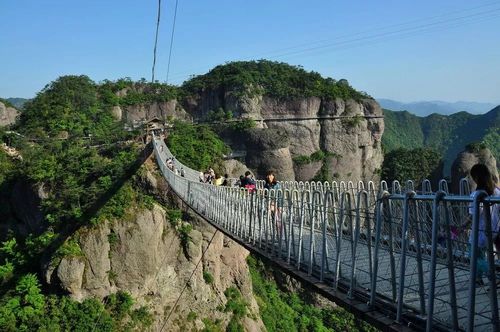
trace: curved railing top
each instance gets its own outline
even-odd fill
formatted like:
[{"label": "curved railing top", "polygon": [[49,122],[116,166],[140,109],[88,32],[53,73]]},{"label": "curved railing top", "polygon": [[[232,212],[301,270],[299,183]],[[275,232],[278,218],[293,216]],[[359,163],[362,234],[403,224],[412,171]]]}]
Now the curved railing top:
[{"label": "curved railing top", "polygon": [[[498,298],[496,292],[486,293],[476,285],[478,253],[470,250],[486,238],[490,246],[493,238],[493,227],[485,232],[479,225],[480,204],[500,204],[500,197],[487,196],[485,192],[471,197],[468,179],[460,181],[460,196],[449,195],[447,181],[439,181],[439,193],[433,193],[430,180],[424,180],[418,192],[413,181],[381,183],[344,181],[322,182],[282,181],[280,190],[263,190],[263,180],[257,181],[257,192],[250,194],[250,190],[237,187],[217,187],[199,181],[200,172],[187,167],[175,158],[163,140],[153,135],[154,152],[159,167],[169,186],[185,203],[213,225],[241,243],[264,252],[273,260],[283,260],[324,283],[326,274],[333,282],[336,290],[340,281],[349,281],[348,291],[352,298],[354,289],[360,292],[359,298],[365,300],[368,293],[370,306],[376,305],[377,301],[383,301],[384,313],[389,306],[400,323],[408,308],[427,323],[427,331],[432,331],[435,322],[454,330],[486,331],[498,321]],[[488,259],[489,271],[496,271],[491,254]],[[180,176],[180,169],[184,170],[184,177]],[[495,273],[489,272],[493,282]],[[173,158],[173,163],[167,163],[168,158]]]},{"label": "curved railing top", "polygon": [[[361,181],[356,182],[350,181],[334,181],[330,182],[285,180],[279,182],[283,189],[314,190],[324,191],[337,189],[341,192],[350,191],[353,193],[363,190],[370,192],[386,191],[392,194],[401,194],[408,191],[415,191],[417,186],[413,180],[408,180],[402,184],[395,179],[390,186],[383,180],[376,184],[372,181],[365,182]],[[182,168],[186,178],[197,183],[200,179],[200,170],[195,170],[189,167],[178,160],[174,156],[163,139],[158,136],[152,135],[157,147],[166,159],[173,158],[173,171],[176,171],[180,174]],[[471,186],[467,177],[460,180],[459,195],[470,195],[471,191]],[[424,179],[422,182],[418,193],[425,194],[430,194],[435,193],[432,189],[430,180]],[[438,184],[438,191],[443,191],[449,194],[448,183],[445,179],[441,179]],[[262,189],[264,185],[264,180],[256,180],[257,188]],[[239,180],[235,178],[230,178],[230,183],[235,183]]]}]

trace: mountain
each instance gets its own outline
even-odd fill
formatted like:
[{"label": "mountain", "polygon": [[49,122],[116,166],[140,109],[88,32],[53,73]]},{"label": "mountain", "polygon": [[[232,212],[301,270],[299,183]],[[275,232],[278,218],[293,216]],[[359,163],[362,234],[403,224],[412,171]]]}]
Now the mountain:
[{"label": "mountain", "polygon": [[[177,88],[158,83],[135,83],[125,80],[96,84],[86,76],[64,76],[48,85],[23,109],[14,129],[24,135],[12,135],[0,129],[0,148],[0,331],[32,330],[121,331],[158,331],[167,326],[168,331],[272,331],[277,326],[293,331],[297,325],[302,330],[375,330],[346,312],[334,307],[334,303],[309,294],[295,280],[267,269],[264,263],[248,256],[248,251],[196,216],[180,210],[182,202],[173,196],[165,180],[148,157],[152,151],[143,144],[140,132],[124,131],[117,108],[123,107],[125,120],[134,105],[137,118],[140,111],[147,118],[174,116],[175,106],[167,110],[167,103],[176,99]],[[223,143],[208,134],[210,128],[190,125],[193,129],[179,145],[203,146],[191,154],[202,160]],[[329,93],[356,96],[357,92],[343,83],[338,85],[331,81],[322,85]],[[363,135],[364,143],[352,134],[343,140],[355,141],[357,148],[376,135],[379,154],[382,123],[376,133]],[[343,121],[345,126],[352,133],[367,120],[355,117]],[[314,160],[334,157],[319,151]],[[204,89],[205,82],[199,80],[190,87]],[[289,85],[281,85],[280,92],[295,88]],[[218,82],[214,80],[213,89],[219,89]],[[346,105],[353,111],[354,101]],[[371,125],[384,120],[377,117]],[[305,80],[294,80],[299,86]],[[236,76],[222,75],[233,80]],[[332,106],[327,111],[341,108]],[[297,95],[305,90],[296,89]]]},{"label": "mountain", "polygon": [[465,146],[473,142],[484,142],[499,162],[500,156],[500,105],[485,114],[476,115],[465,112],[460,112],[449,115],[434,114],[424,117],[417,116],[406,111],[393,111],[384,109],[385,131],[381,141],[386,152],[399,148],[413,149],[419,147],[432,147],[443,154],[445,165],[445,174],[449,174],[451,164],[459,152],[464,150]]},{"label": "mountain", "polygon": [[31,99],[21,98],[6,98],[5,100],[12,104],[16,109],[21,110],[23,109],[25,103]]},{"label": "mountain", "polygon": [[441,101],[427,101],[404,103],[388,99],[379,98],[381,99],[377,99],[382,108],[389,109],[395,111],[408,111],[419,116],[427,116],[434,113],[446,115],[464,111],[473,114],[482,114],[492,109],[497,105],[490,103],[485,103],[461,101],[452,103]]}]

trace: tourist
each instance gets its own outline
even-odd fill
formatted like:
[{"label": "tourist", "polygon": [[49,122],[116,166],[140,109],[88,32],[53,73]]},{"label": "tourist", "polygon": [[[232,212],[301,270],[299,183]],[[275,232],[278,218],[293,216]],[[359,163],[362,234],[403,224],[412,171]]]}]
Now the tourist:
[{"label": "tourist", "polygon": [[239,179],[240,180],[236,181],[235,186],[242,188],[244,188],[244,179],[245,179],[244,175],[240,175]]},{"label": "tourist", "polygon": [[181,167],[180,172],[181,177],[185,177],[185,171],[183,167]]},{"label": "tourist", "polygon": [[[481,208],[480,212],[478,241],[477,246],[478,253],[476,265],[477,267],[477,272],[476,281],[478,285],[484,285],[483,276],[488,272],[488,264],[486,259],[487,247],[487,239],[485,231],[485,214],[483,209]],[[471,195],[472,199],[481,191],[485,191],[489,196],[496,195],[500,196],[500,191],[496,190],[492,175],[486,165],[482,164],[476,164],[471,169],[470,174],[477,186],[475,191]],[[491,208],[491,227],[493,232],[492,239],[495,239],[498,233],[498,213],[495,209],[499,208],[496,205]],[[473,249],[472,244],[473,233],[471,230],[469,238],[469,253],[470,255]],[[474,211],[472,203],[469,209],[469,213],[473,216]]]},{"label": "tourist", "polygon": [[280,189],[280,186],[276,179],[273,171],[268,171],[266,175],[265,181],[264,188],[269,190],[273,189],[278,190],[276,189]]},{"label": "tourist", "polygon": [[221,186],[223,183],[224,178],[221,175],[215,174],[214,181],[214,185],[217,186]]},{"label": "tourist", "polygon": [[222,184],[222,186],[227,186],[231,185],[229,183],[229,179],[228,174],[224,174],[224,180]]},{"label": "tourist", "polygon": [[245,174],[245,176],[241,181],[240,187],[244,188],[249,189],[249,192],[254,192],[256,188],[256,182],[253,178],[250,171],[246,171]]},{"label": "tourist", "polygon": [[[492,223],[496,223],[497,227],[497,230],[496,237],[494,237],[495,253],[496,259],[500,259],[500,204],[495,204],[492,208]],[[500,184],[498,178],[495,174],[492,174],[492,178],[495,185],[494,194],[495,198],[496,197],[500,196]]]},{"label": "tourist", "polygon": [[204,183],[205,183],[205,176],[203,172],[200,172],[199,175],[199,182]]},{"label": "tourist", "polygon": [[264,189],[271,190],[276,190],[274,197],[269,200],[269,212],[271,216],[271,220],[275,221],[276,232],[281,235],[281,225],[280,218],[281,206],[280,202],[281,196],[277,190],[281,189],[280,185],[277,181],[275,175],[273,171],[268,171],[265,180]]}]

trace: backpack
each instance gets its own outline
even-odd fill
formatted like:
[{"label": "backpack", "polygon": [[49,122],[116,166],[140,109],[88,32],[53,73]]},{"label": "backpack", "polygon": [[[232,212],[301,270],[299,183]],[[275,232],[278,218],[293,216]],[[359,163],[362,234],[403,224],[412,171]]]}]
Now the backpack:
[{"label": "backpack", "polygon": [[249,190],[250,193],[252,193],[256,191],[256,185],[251,183],[249,183],[245,185],[244,188]]}]

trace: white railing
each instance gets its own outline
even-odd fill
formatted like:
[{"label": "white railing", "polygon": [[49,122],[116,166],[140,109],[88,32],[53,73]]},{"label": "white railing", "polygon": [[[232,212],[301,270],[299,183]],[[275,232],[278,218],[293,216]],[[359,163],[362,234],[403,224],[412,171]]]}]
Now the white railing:
[{"label": "white railing", "polygon": [[[496,285],[498,265],[494,261],[493,239],[496,235],[486,221],[486,230],[479,230],[479,212],[470,215],[468,210],[472,203],[473,211],[479,211],[479,207],[500,203],[500,198],[477,194],[473,200],[468,196],[470,189],[466,180],[461,182],[461,196],[448,195],[446,182],[440,182],[438,193],[432,192],[429,181],[423,181],[420,192],[415,192],[414,182],[408,181],[403,185],[396,181],[389,186],[383,180],[377,189],[373,182],[282,182],[281,190],[262,189],[262,182],[255,192],[235,187],[218,187],[199,182],[197,172],[176,161],[178,168],[183,167],[186,173],[185,177],[178,176],[166,166],[165,160],[172,155],[163,141],[153,138],[154,152],[160,169],[173,191],[192,209],[241,243],[264,253],[271,259],[284,262],[337,290],[345,290],[349,297],[367,301],[370,306],[393,310],[397,322],[411,321],[417,327],[431,331],[437,328],[474,331],[498,331],[498,307],[499,289]],[[480,272],[476,269],[480,251],[470,251],[469,238],[466,230],[472,228],[472,247],[477,247],[479,233],[486,233],[488,274],[484,278],[490,280],[487,286],[477,285],[475,281]],[[468,222],[472,222],[472,227],[463,228]]]}]

